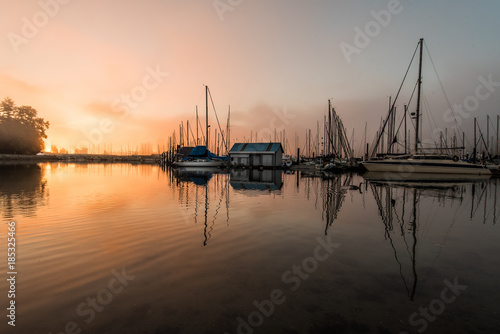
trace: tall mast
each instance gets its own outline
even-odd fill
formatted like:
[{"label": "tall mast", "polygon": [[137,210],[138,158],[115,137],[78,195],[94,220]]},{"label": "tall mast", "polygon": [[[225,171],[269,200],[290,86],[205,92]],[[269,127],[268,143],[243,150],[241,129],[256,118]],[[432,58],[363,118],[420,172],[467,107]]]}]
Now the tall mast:
[{"label": "tall mast", "polygon": [[489,157],[490,154],[489,145],[490,141],[489,140],[489,125],[490,121],[489,119],[489,115],[487,115],[487,127],[486,131],[487,133],[486,138],[487,136],[486,145],[486,150]]},{"label": "tall mast", "polygon": [[474,118],[474,138],[473,155],[472,160],[474,164],[476,162],[476,158],[477,152],[476,145],[477,141],[476,134],[476,118]]},{"label": "tall mast", "polygon": [[499,126],[500,116],[497,115],[497,119],[496,134],[496,151],[495,153],[498,157],[498,149],[499,133]]},{"label": "tall mast", "polygon": [[331,123],[331,102],[332,101],[328,100],[328,154],[330,154],[333,149],[331,149],[332,140]]},{"label": "tall mast", "polygon": [[388,142],[387,148],[387,152],[385,152],[389,154],[392,153],[392,146],[394,127],[394,112],[391,113],[391,96],[389,96],[389,109],[388,107],[390,118],[389,116],[389,120],[388,133],[387,131],[388,136],[387,137],[388,139],[387,144]]},{"label": "tall mast", "polygon": [[420,55],[419,64],[418,85],[417,99],[416,118],[416,124],[415,145],[415,152],[416,154],[418,150],[419,140],[419,135],[420,113],[421,92],[422,74],[421,75],[422,68],[422,64],[423,42],[423,38],[421,38],[419,44],[420,42]]},{"label": "tall mast", "polygon": [[326,119],[326,115],[324,115],[324,124],[323,129],[322,146],[322,154],[323,156],[327,156],[326,145],[326,125],[327,127]]},{"label": "tall mast", "polygon": [[405,103],[404,108],[404,141],[405,145],[404,149],[404,153],[407,154],[407,147],[408,149],[407,141],[407,106]]},{"label": "tall mast", "polygon": [[208,121],[208,86],[204,86],[206,87],[206,148],[208,151],[209,143],[209,134],[208,130],[209,126]]},{"label": "tall mast", "polygon": [[320,147],[319,141],[320,143],[319,138],[319,121],[317,121],[317,126],[316,143],[316,154],[317,156],[320,155],[320,150],[319,145]]},{"label": "tall mast", "polygon": [[367,122],[365,121],[364,137],[363,140],[362,145],[366,147],[366,153],[364,155],[363,160],[368,160],[368,151],[367,134]]}]

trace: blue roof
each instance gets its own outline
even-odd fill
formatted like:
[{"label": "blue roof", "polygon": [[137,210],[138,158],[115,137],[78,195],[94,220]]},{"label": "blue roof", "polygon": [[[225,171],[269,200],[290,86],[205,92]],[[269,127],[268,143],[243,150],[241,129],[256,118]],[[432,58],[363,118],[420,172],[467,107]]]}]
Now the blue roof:
[{"label": "blue roof", "polygon": [[[197,146],[193,148],[189,154],[189,156],[196,157],[208,156],[207,155],[207,150],[206,146]],[[208,151],[209,155],[212,153]]]},{"label": "blue roof", "polygon": [[235,143],[231,149],[229,153],[244,152],[277,152],[281,147],[281,143]]}]

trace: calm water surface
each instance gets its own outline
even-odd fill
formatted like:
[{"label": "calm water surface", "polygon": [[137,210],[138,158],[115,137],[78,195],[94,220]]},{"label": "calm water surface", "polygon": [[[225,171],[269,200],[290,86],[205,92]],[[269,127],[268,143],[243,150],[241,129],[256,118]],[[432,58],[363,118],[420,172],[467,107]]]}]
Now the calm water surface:
[{"label": "calm water surface", "polygon": [[[399,184],[366,180],[361,176],[345,174],[316,179],[300,173],[287,174],[280,171],[219,173],[171,171],[148,165],[47,163],[36,165],[0,165],[1,253],[7,254],[7,222],[16,221],[17,230],[16,327],[7,326],[7,280],[1,280],[2,333],[227,333],[494,333],[500,332],[499,280],[500,276],[500,239],[497,179],[459,182],[452,180],[434,184],[425,183]],[[4,254],[2,267],[6,278],[7,265]]]}]

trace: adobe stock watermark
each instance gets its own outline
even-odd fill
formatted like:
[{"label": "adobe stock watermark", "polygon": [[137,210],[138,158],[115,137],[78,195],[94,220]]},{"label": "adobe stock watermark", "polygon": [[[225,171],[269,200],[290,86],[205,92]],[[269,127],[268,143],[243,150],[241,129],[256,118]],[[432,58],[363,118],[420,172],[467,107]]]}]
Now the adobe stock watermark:
[{"label": "adobe stock watermark", "polygon": [[[112,101],[112,110],[122,120],[130,116],[130,114],[138,108],[141,102],[143,102],[148,96],[148,94],[158,88],[165,78],[169,76],[169,73],[161,70],[159,64],[154,68],[147,66],[145,70],[147,72],[143,77],[141,83],[135,86],[127,93],[123,93]],[[87,140],[81,141],[78,145],[78,147],[86,147],[92,144],[97,145],[102,142],[105,134],[109,134],[113,132],[116,126],[111,118],[102,118],[98,123],[97,127],[87,130],[83,130]]]},{"label": "adobe stock watermark", "polygon": [[489,74],[485,79],[482,75],[478,76],[478,84],[475,89],[474,94],[469,95],[465,98],[461,104],[454,104],[451,109],[446,110],[443,115],[443,120],[448,123],[456,122],[460,125],[463,119],[469,118],[471,114],[478,110],[480,106],[480,102],[489,99],[494,92],[495,92],[496,88],[500,86],[500,82],[493,81],[492,74]]},{"label": "adobe stock watermark", "polygon": [[12,47],[16,53],[19,53],[19,47],[24,44],[28,44],[30,40],[36,37],[41,29],[45,27],[49,23],[50,19],[55,17],[59,12],[62,6],[67,4],[72,0],[40,0],[38,3],[41,9],[32,15],[31,19],[25,16],[21,17],[22,25],[20,33],[10,32],[7,35]]},{"label": "adobe stock watermark", "polygon": [[[473,114],[479,110],[482,101],[485,101],[491,97],[496,91],[496,87],[500,87],[500,82],[493,81],[492,74],[488,74],[486,78],[482,75],[478,75],[478,83],[473,94],[470,94],[465,97],[462,103],[458,104],[453,104],[452,108],[445,111],[442,116],[443,120],[448,124],[453,124],[450,130],[459,133],[459,127],[462,123],[464,119],[468,119]],[[431,138],[422,140],[422,145],[433,145],[437,142],[440,141],[445,132],[444,128],[434,128],[432,131]]]},{"label": "adobe stock watermark", "polygon": [[[113,300],[114,296],[120,294],[129,283],[129,281],[134,280],[135,276],[128,275],[123,267],[120,273],[115,270],[111,271],[113,277],[110,279],[106,288],[102,288],[97,292],[95,297],[87,297],[87,299],[76,307],[76,314],[81,317],[84,317],[83,321],[86,325],[90,323],[96,318],[96,312],[102,312],[108,304],[109,305]],[[64,330],[56,333],[57,334],[78,334],[82,332],[81,326],[76,321],[68,321],[65,325]],[[52,332],[48,333],[52,334]]]},{"label": "adobe stock watermark", "polygon": [[237,7],[243,3],[243,0],[214,0],[212,4],[218,16],[221,21],[224,21],[224,17],[226,12],[231,12]]},{"label": "adobe stock watermark", "polygon": [[363,49],[369,46],[373,39],[380,35],[382,29],[388,27],[394,16],[400,14],[403,10],[403,6],[399,0],[389,0],[387,4],[387,9],[383,9],[377,12],[371,9],[370,13],[373,19],[366,23],[362,30],[358,25],[353,28],[355,34],[353,40],[353,45],[345,42],[340,43],[339,46],[347,62],[351,64],[353,54],[359,55]]},{"label": "adobe stock watermark", "polygon": [[[418,327],[417,332],[422,334],[427,329],[429,322],[435,321],[439,315],[440,315],[446,310],[446,305],[455,302],[458,296],[469,287],[466,285],[459,284],[457,276],[455,277],[452,284],[447,278],[443,282],[445,286],[442,290],[439,298],[434,299],[429,303],[428,307],[419,307],[418,312],[412,313],[409,317],[409,324],[415,327]],[[403,331],[399,334],[410,334],[407,332]]]},{"label": "adobe stock watermark", "polygon": [[[281,276],[282,283],[286,284],[291,292],[295,291],[300,288],[301,283],[309,278],[318,268],[320,263],[326,261],[333,253],[336,248],[340,247],[340,244],[332,243],[329,236],[325,238],[321,237],[317,238],[318,245],[314,248],[312,256],[304,258],[299,265],[293,264],[291,268],[285,271]],[[281,289],[277,288],[271,291],[269,295],[269,299],[265,299],[261,301],[255,300],[252,302],[256,310],[252,311],[245,319],[241,316],[237,318],[238,325],[236,331],[239,334],[249,334],[253,333],[255,328],[262,326],[266,318],[268,318],[273,314],[277,306],[281,305],[286,302],[286,292]],[[223,334],[229,334],[227,331]]]}]

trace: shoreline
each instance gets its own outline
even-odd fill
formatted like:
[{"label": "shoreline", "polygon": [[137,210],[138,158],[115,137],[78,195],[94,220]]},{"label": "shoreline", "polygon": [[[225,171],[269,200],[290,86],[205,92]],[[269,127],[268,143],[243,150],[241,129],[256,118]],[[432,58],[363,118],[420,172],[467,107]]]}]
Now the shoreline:
[{"label": "shoreline", "polygon": [[131,156],[95,154],[42,154],[32,155],[10,154],[0,154],[0,163],[21,162],[30,162],[34,163],[41,162],[114,162],[130,162],[137,163],[156,164],[159,160],[159,155],[131,155]]}]

